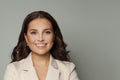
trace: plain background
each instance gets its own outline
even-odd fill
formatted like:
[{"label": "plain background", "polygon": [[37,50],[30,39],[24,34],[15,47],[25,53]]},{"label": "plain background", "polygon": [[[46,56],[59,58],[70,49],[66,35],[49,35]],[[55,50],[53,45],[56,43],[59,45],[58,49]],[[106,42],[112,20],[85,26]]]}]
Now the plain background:
[{"label": "plain background", "polygon": [[68,44],[67,50],[68,48],[71,52],[70,54],[73,61],[76,65],[76,68],[78,72],[79,76],[81,80],[120,80],[120,0],[0,0],[0,80],[4,79],[3,78],[4,72],[8,63],[10,62],[10,57],[13,47],[16,45],[21,28],[22,23],[25,16],[29,13],[36,10],[43,10],[49,12],[57,21],[60,27],[64,37],[65,42]]}]

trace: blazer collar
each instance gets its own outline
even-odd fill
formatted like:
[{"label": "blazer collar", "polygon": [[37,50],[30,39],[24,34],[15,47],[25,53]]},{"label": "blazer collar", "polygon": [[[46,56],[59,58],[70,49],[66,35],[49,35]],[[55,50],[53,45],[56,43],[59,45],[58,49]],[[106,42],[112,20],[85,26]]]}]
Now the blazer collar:
[{"label": "blazer collar", "polygon": [[48,69],[46,80],[59,80],[60,76],[60,73],[58,65],[56,61],[52,56],[51,54],[50,59],[50,63]]},{"label": "blazer collar", "polygon": [[33,65],[31,53],[30,53],[27,58],[24,59],[23,68],[25,70],[31,70],[32,67],[33,69]]},{"label": "blazer collar", "polygon": [[[46,75],[46,80],[59,80],[60,74],[58,65],[56,61],[57,60],[53,58],[51,54],[50,57],[50,62],[48,68],[47,77]],[[33,64],[32,59],[31,52],[26,59],[24,61],[22,70],[29,72],[30,75],[30,73],[34,75],[37,77]],[[39,78],[34,78],[37,79]],[[29,75],[27,76],[29,77]],[[32,71],[33,72],[31,72],[31,71]],[[34,73],[35,74],[33,74],[33,73]]]}]

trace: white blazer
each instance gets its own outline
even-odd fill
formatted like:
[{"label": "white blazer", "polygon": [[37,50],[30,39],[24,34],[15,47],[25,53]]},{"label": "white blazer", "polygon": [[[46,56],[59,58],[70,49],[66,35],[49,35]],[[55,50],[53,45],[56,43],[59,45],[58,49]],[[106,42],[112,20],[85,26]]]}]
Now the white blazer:
[{"label": "white blazer", "polygon": [[[31,57],[31,53],[28,57],[20,61],[15,62],[11,63],[8,65],[4,75],[4,80],[39,80],[38,78],[34,67],[33,64]],[[50,59],[50,64],[48,68],[48,72],[46,78],[46,80],[80,80],[78,77],[77,73],[75,69],[75,65],[73,63],[64,61],[57,60],[55,59],[51,56]]]}]

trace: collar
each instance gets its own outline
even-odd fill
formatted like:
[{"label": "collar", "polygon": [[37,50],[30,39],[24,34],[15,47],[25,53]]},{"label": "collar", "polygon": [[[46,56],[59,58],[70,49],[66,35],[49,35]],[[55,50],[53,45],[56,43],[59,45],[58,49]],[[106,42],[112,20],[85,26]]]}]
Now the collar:
[{"label": "collar", "polygon": [[[23,61],[24,61],[22,66],[23,66],[24,71],[25,70],[28,70],[35,67],[33,65],[32,57],[31,53],[30,53],[27,58],[24,59]],[[56,58],[55,60],[51,54],[50,56],[50,60],[49,67],[53,67],[54,69],[58,69],[58,64],[57,66]]]},{"label": "collar", "polygon": [[[36,74],[35,69],[34,69],[33,62],[32,62],[32,56],[31,56],[31,53],[29,54],[28,57],[23,60],[23,64],[21,66],[22,67],[22,70],[23,72],[22,75],[24,75],[27,78],[29,79],[30,77],[30,75],[33,76],[32,78],[33,78],[34,80],[38,80],[38,78]],[[59,72],[58,66],[56,61],[56,59],[53,58],[52,55],[50,55],[50,62],[48,67],[48,72],[47,72],[46,80],[59,80],[59,77],[60,77],[60,71]],[[27,73],[26,73],[27,72]],[[34,75],[34,76],[33,76]]]}]

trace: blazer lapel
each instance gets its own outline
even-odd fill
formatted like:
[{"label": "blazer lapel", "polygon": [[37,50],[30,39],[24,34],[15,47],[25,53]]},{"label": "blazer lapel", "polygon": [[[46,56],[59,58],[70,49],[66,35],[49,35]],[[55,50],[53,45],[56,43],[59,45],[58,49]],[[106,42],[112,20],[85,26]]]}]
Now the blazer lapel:
[{"label": "blazer lapel", "polygon": [[[23,62],[21,62],[22,66],[21,64],[20,71],[20,75],[19,75],[21,79],[19,80],[39,80],[37,76],[36,72],[34,68],[32,60],[31,53],[30,53],[28,57],[26,59],[25,58]],[[60,75],[61,75],[56,61],[51,55],[50,57],[50,61],[47,74],[46,79],[47,80],[60,80]]]},{"label": "blazer lapel", "polygon": [[59,80],[60,78],[60,72],[58,68],[58,66],[55,60],[51,55],[50,57],[50,65],[49,66],[47,75],[46,80]]},{"label": "blazer lapel", "polygon": [[31,52],[27,58],[26,58],[22,64],[24,64],[20,66],[22,66],[21,69],[21,77],[22,79],[20,80],[38,80],[38,78],[36,74],[36,72],[33,66],[31,55]]}]

